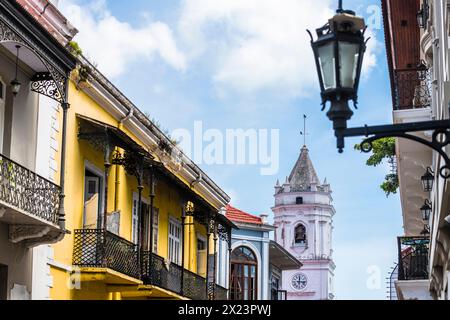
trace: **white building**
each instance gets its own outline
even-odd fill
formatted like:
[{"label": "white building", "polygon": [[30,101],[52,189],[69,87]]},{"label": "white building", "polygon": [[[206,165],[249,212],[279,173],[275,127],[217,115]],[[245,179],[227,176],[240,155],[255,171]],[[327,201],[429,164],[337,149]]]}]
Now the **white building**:
[{"label": "white building", "polygon": [[335,213],[332,201],[330,185],[325,181],[321,183],[312,164],[307,147],[303,146],[299,158],[286,182],[281,186],[278,181],[275,190],[275,205],[272,209],[274,214],[274,224],[276,228],[275,241],[304,264],[300,270],[283,271],[283,281],[282,288],[287,291],[288,300],[326,300],[335,298],[333,286],[335,265],[332,256],[332,243],[333,217]]}]

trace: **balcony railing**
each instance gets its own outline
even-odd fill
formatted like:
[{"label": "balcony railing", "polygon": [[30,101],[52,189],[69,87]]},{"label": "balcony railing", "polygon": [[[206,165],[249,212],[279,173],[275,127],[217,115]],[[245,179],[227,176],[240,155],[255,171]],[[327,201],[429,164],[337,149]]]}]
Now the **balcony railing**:
[{"label": "balcony railing", "polygon": [[[146,284],[154,285],[168,290],[195,300],[207,300],[207,295],[206,291],[207,287],[207,283],[206,279],[179,266],[173,263],[166,262],[163,258],[155,254],[151,254],[145,251],[142,255],[142,278]],[[225,288],[219,293],[222,294],[225,289],[225,300],[227,294]],[[216,295],[216,299],[220,299],[217,295]],[[184,273],[184,279],[181,278]],[[217,294],[217,286],[216,287],[216,292]]]},{"label": "balcony railing", "polygon": [[[134,278],[143,280],[145,284],[152,285],[162,288],[195,300],[207,300],[207,283],[206,279],[175,264],[167,262],[165,259],[157,255],[146,252],[141,252],[141,264],[138,260],[138,249],[136,245],[109,232],[99,229],[84,229],[75,231],[73,259],[73,265],[80,267],[101,268],[109,268]],[[227,300],[227,289],[217,285],[215,287],[215,299],[220,300]]]},{"label": "balcony railing", "polygon": [[109,232],[99,229],[85,229],[81,230],[75,230],[75,239],[73,257],[73,265],[80,267],[109,268],[129,276],[139,279],[140,275],[137,245],[136,245]]},{"label": "balcony railing", "polygon": [[394,71],[394,110],[400,110],[424,108],[431,106],[431,95],[432,91],[431,82],[431,78],[429,70],[425,68],[416,68],[414,69],[406,69]]},{"label": "balcony railing", "polygon": [[399,255],[398,276],[398,280],[425,280],[429,278],[428,266],[429,258],[429,248],[430,240],[426,237],[400,237],[398,240]]},{"label": "balcony railing", "polygon": [[55,184],[15,162],[0,154],[0,200],[11,206],[51,223],[58,224],[58,212],[60,201],[61,188]]}]

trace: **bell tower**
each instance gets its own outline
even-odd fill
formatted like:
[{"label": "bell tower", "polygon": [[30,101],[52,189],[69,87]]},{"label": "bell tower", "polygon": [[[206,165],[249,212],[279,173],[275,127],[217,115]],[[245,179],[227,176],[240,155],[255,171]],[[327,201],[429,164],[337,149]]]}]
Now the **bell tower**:
[{"label": "bell tower", "polygon": [[283,271],[283,290],[287,291],[288,300],[329,300],[334,299],[334,275],[335,265],[333,259],[332,241],[334,208],[332,204],[332,191],[326,180],[321,183],[310,158],[308,149],[305,145],[301,150],[300,155],[290,175],[282,185],[278,180],[275,187],[275,205],[272,209],[274,216],[274,224],[276,228],[275,240],[303,263],[302,269],[296,270]]}]

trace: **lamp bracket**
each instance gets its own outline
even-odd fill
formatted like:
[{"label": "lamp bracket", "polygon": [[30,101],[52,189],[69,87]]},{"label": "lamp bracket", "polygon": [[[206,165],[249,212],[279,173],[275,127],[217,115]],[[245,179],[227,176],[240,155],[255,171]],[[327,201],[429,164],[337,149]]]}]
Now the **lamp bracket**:
[{"label": "lamp bracket", "polygon": [[[373,148],[373,142],[383,138],[388,138],[393,137],[398,138],[402,138],[414,141],[424,145],[434,150],[440,154],[444,160],[445,164],[441,167],[439,172],[441,177],[445,179],[450,178],[450,159],[444,150],[450,143],[450,120],[440,120],[436,121],[414,122],[410,123],[376,126],[367,126],[355,128],[339,129],[335,130],[335,134],[337,138],[339,151],[342,152],[344,147],[344,138],[349,137],[355,137],[362,136],[367,137],[361,144],[361,150],[366,153],[371,152]],[[424,131],[432,131],[433,133],[431,141],[424,139],[412,134],[415,132],[422,132]]]}]

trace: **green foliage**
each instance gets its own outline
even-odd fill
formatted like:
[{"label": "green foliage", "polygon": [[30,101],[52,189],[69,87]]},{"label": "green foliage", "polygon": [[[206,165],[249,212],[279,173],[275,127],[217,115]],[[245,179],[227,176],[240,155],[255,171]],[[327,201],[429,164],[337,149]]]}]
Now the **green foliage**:
[{"label": "green foliage", "polygon": [[[390,159],[395,157],[395,138],[383,138],[373,142],[372,147],[372,154],[369,158],[366,163],[368,166],[372,166],[376,167],[382,163],[384,159]],[[359,144],[355,146],[355,149],[361,151],[361,147]]]},{"label": "green foliage", "polygon": [[390,174],[386,176],[385,180],[381,185],[380,187],[386,194],[388,196],[392,194],[397,194],[397,191],[399,187],[399,183],[398,174]]},{"label": "green foliage", "polygon": [[81,48],[78,43],[74,41],[70,41],[68,44],[73,55],[77,57],[83,53]]},{"label": "green foliage", "polygon": [[[372,145],[371,155],[366,162],[367,166],[371,166],[375,167],[381,164],[384,160],[388,160],[390,164],[394,167],[395,163],[395,138],[383,138],[373,142]],[[384,182],[382,183],[380,187],[386,194],[388,196],[392,194],[396,194],[399,187],[399,182],[398,175],[396,172],[387,175]],[[361,151],[361,145],[357,144],[355,147],[356,150]]]}]

